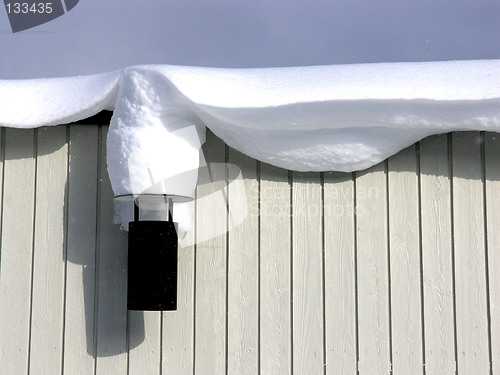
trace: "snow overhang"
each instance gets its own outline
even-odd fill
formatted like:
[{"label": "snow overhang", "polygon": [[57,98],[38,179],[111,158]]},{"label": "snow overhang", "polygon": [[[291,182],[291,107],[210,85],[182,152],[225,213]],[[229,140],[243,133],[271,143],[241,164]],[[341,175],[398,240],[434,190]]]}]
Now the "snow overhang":
[{"label": "snow overhang", "polygon": [[394,63],[255,69],[224,69],[153,65],[135,66],[111,73],[63,78],[0,81],[0,126],[24,128],[63,124],[89,117],[105,109],[113,110],[107,141],[107,157],[108,171],[115,196],[119,197],[146,193],[172,195],[187,199],[193,197],[196,184],[200,150],[207,127],[233,148],[266,163],[297,171],[352,171],[368,168],[428,135],[459,130],[500,131],[500,60],[480,60],[418,63]]}]

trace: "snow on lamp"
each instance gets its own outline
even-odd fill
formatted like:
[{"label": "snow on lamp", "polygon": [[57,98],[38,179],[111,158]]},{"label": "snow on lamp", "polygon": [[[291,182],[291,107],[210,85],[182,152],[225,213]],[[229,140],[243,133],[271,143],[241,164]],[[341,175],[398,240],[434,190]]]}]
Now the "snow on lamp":
[{"label": "snow on lamp", "polygon": [[[108,163],[111,181],[117,201],[133,201],[134,220],[129,223],[128,268],[128,310],[175,310],[177,305],[177,273],[178,225],[173,219],[173,204],[193,200],[198,175],[199,155],[202,139],[196,125],[196,119],[188,115],[188,110],[172,103],[176,101],[165,80],[160,79],[155,72],[132,72],[122,78],[122,89],[117,101],[108,136]],[[145,219],[141,216],[149,211],[156,211],[156,217],[162,220]]]}]

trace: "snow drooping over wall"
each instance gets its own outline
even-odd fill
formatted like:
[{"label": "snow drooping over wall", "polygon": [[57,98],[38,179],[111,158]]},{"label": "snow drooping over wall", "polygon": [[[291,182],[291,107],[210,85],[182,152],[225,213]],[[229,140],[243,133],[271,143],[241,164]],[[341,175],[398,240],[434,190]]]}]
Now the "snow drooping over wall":
[{"label": "snow drooping over wall", "polygon": [[136,66],[105,74],[48,79],[0,81],[0,126],[25,128],[62,124],[88,117],[104,109],[114,109],[108,136],[107,148],[108,170],[115,196],[149,193],[192,197],[196,184],[199,154],[206,126],[232,147],[254,158],[277,166],[300,171],[350,171],[368,168],[413,143],[429,135],[458,130],[477,130],[500,131],[500,60],[479,60],[418,63],[393,63],[257,69],[223,69],[154,65]]},{"label": "snow drooping over wall", "polygon": [[135,68],[127,71],[122,77],[120,87],[120,94],[117,99],[108,134],[107,160],[109,173],[115,195],[120,196],[134,194],[166,194],[193,198],[199,164],[199,149],[204,141],[205,127],[197,118],[189,107],[189,102],[161,73],[149,69]]}]

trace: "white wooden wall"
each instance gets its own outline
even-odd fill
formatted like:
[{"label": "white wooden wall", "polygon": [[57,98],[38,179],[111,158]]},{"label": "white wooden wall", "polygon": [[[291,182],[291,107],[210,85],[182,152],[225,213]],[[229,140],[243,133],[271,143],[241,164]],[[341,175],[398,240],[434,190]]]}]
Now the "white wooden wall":
[{"label": "white wooden wall", "polygon": [[235,163],[243,171],[246,193],[230,187],[220,191],[220,183],[202,183],[197,190],[198,197],[219,191],[228,199],[228,207],[215,205],[207,198],[193,205],[194,229],[182,243],[193,243],[217,226],[230,227],[232,218],[244,215],[242,201],[247,200],[248,215],[242,224],[221,235],[196,245],[182,246],[179,255],[179,307],[177,312],[126,312],[126,234],[112,223],[113,201],[105,164],[106,126],[85,124],[27,130],[1,129],[0,374],[197,375],[293,374],[298,375],[418,375],[500,375],[500,136],[488,133],[457,133],[430,137],[366,171],[354,173],[295,173],[260,163],[229,148],[209,132],[204,152],[207,162]]}]

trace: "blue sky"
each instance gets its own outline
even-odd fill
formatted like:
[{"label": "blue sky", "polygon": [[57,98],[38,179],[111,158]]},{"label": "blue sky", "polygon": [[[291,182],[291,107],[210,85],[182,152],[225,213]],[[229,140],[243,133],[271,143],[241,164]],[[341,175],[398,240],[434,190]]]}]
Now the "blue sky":
[{"label": "blue sky", "polygon": [[377,0],[325,1],[298,0],[284,1],[253,1],[245,0],[221,1],[139,0],[135,2],[123,0],[80,0],[79,4],[64,16],[32,29],[13,34],[10,29],[5,8],[0,8],[0,78],[9,79],[68,76],[110,71],[131,65],[150,63],[241,68],[408,61],[426,61],[500,58],[500,1],[482,0],[457,0],[381,1]]}]

